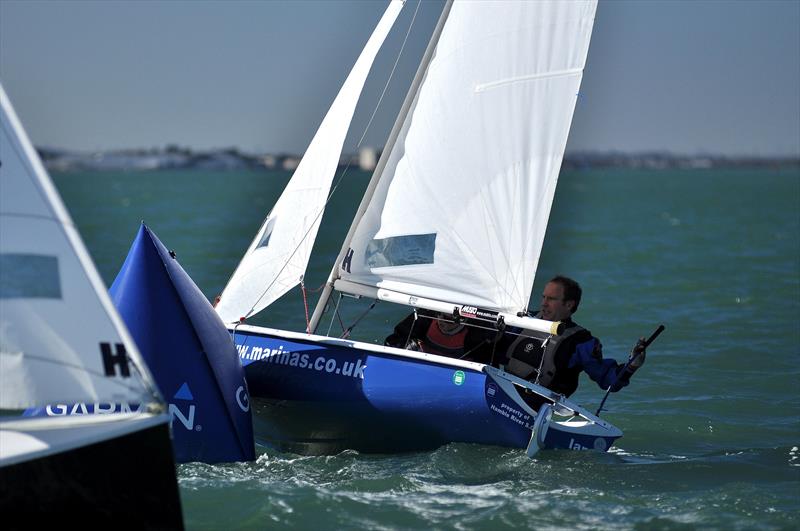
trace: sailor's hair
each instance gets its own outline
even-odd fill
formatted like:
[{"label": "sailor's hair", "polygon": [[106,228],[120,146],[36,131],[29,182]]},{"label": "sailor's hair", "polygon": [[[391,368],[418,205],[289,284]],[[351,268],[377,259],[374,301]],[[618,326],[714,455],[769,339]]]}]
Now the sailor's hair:
[{"label": "sailor's hair", "polygon": [[562,275],[557,275],[548,281],[548,283],[556,283],[562,286],[564,293],[564,300],[571,300],[575,302],[572,312],[573,314],[577,311],[582,295],[582,289],[577,281]]}]

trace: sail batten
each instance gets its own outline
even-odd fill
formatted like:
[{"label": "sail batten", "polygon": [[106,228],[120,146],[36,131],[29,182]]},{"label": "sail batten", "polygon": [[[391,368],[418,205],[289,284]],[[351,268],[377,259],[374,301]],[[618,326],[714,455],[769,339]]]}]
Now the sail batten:
[{"label": "sail batten", "polygon": [[[526,2],[454,2],[422,81],[390,153],[372,197],[343,252],[348,262],[339,264],[333,279],[435,299],[514,313],[527,308],[587,54],[596,6],[595,0],[568,2],[548,1]],[[392,260],[375,260],[374,249],[388,242],[399,242],[391,251]],[[409,235],[436,234],[432,247]]]},{"label": "sail batten", "polygon": [[475,92],[481,92],[505,85],[521,82],[531,81],[539,79],[558,77],[577,76],[582,75],[583,69],[582,67],[569,70],[528,75],[498,80],[491,82],[479,84],[475,86]]},{"label": "sail batten", "polygon": [[396,20],[403,5],[402,0],[392,0],[340,90],[286,188],[268,216],[221,295],[216,310],[224,322],[231,323],[259,312],[301,282],[307,266],[350,124],[363,87],[376,55]]}]

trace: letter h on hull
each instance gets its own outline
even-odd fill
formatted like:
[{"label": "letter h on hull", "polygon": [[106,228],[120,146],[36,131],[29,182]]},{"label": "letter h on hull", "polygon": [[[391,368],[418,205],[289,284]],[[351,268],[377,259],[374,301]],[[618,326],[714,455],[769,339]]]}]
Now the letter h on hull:
[{"label": "letter h on hull", "polygon": [[110,343],[100,343],[105,375],[112,377],[117,376],[117,366],[119,366],[119,375],[125,378],[129,377],[130,373],[125,345],[118,343],[114,344],[115,352],[112,351]]}]

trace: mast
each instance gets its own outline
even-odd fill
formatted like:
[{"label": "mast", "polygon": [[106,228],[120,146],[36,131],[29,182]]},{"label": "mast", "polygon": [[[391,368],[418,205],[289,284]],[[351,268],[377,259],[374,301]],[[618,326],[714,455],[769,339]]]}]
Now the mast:
[{"label": "mast", "polygon": [[328,279],[310,320],[308,333],[314,333],[318,325],[333,290],[335,282],[338,278],[339,265],[344,258],[351,242],[357,227],[367,208],[382,176],[390,155],[397,140],[411,106],[416,97],[430,62],[453,3],[453,0],[447,0],[408,92],[382,153],[378,165],[375,170],[346,236],[339,254],[334,262]]}]

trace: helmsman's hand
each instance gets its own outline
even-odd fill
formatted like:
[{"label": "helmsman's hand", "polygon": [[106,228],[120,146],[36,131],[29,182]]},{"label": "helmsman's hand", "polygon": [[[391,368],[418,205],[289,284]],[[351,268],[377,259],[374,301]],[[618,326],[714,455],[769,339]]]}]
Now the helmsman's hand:
[{"label": "helmsman's hand", "polygon": [[645,338],[640,338],[634,347],[631,352],[629,366],[629,370],[631,373],[634,372],[644,364],[646,357],[646,353]]}]

